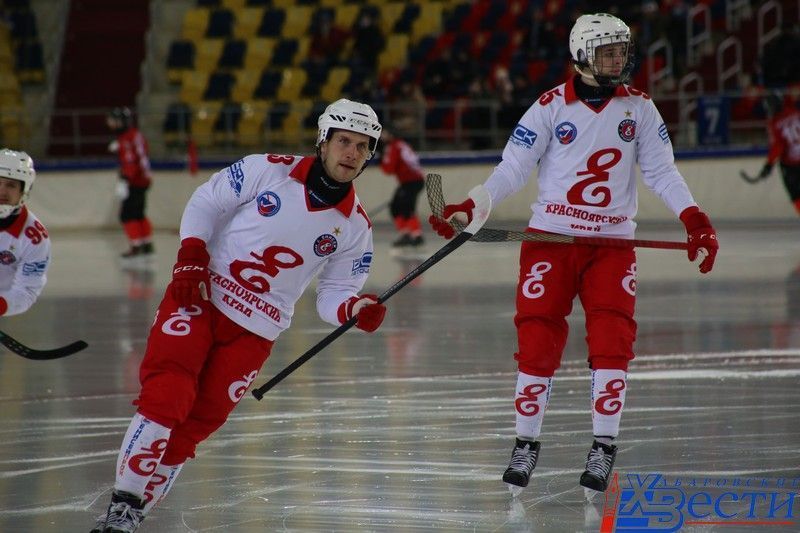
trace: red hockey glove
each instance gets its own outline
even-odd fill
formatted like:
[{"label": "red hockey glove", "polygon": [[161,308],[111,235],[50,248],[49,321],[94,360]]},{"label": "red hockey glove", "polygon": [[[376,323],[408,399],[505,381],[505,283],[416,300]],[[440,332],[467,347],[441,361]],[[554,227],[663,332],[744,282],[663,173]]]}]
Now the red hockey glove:
[{"label": "red hockey glove", "polygon": [[340,305],[337,314],[340,323],[344,323],[354,316],[357,316],[356,327],[367,332],[373,332],[380,326],[384,318],[386,311],[386,307],[378,302],[377,296],[372,294],[366,294],[364,295],[351,297]]},{"label": "red hockey glove", "polygon": [[0,316],[5,315],[5,314],[8,310],[8,305],[7,301],[4,297],[0,297]]},{"label": "red hockey glove", "polygon": [[452,217],[460,213],[465,214],[467,219],[466,224],[471,223],[473,218],[473,211],[475,204],[472,198],[470,198],[459,204],[449,204],[444,207],[442,215],[442,219],[438,218],[433,215],[429,216],[429,221],[434,230],[440,235],[448,239],[452,238],[455,234],[455,230],[447,221]]},{"label": "red hockey glove", "polygon": [[172,297],[177,301],[180,306],[184,307],[194,304],[199,304],[204,300],[209,300],[210,279],[208,268],[210,258],[203,241],[197,238],[191,237],[182,240],[177,256],[177,261],[173,269],[172,280],[170,287]]},{"label": "red hockey glove", "polygon": [[705,257],[699,265],[699,269],[701,273],[707,273],[712,270],[717,252],[719,247],[716,233],[707,215],[696,206],[692,206],[684,210],[680,215],[680,219],[683,223],[686,229],[688,246],[688,259],[694,262],[700,251],[703,250]]}]

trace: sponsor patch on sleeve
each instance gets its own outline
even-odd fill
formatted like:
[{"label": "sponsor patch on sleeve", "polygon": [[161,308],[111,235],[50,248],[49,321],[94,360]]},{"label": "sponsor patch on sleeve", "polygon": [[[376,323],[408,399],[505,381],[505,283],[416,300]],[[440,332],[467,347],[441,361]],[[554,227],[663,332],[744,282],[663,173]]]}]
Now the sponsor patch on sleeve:
[{"label": "sponsor patch on sleeve", "polygon": [[231,165],[227,170],[228,181],[237,198],[240,197],[241,192],[244,180],[244,172],[242,168],[244,160],[241,159]]},{"label": "sponsor patch on sleeve", "polygon": [[372,260],[373,252],[365,252],[362,257],[356,260],[353,260],[352,275],[365,274],[369,273],[370,267]]},{"label": "sponsor patch on sleeve", "polygon": [[45,272],[49,261],[45,260],[44,261],[24,263],[22,271],[23,275],[30,276],[42,276]]},{"label": "sponsor patch on sleeve", "polygon": [[670,142],[669,134],[666,126],[663,122],[658,128],[658,134],[659,136],[662,140],[664,144],[669,144]]},{"label": "sponsor patch on sleeve", "polygon": [[520,124],[517,124],[514,129],[510,138],[509,141],[518,146],[527,148],[531,148],[536,140],[537,134],[533,131]]}]

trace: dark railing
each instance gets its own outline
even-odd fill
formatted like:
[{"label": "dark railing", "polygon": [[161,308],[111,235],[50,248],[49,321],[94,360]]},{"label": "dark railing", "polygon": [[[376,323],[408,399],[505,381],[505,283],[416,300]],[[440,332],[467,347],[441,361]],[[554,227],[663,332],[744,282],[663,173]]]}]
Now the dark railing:
[{"label": "dark railing", "polygon": [[[137,117],[141,129],[149,139],[153,157],[168,157],[184,153],[190,137],[199,148],[201,155],[233,156],[247,151],[279,150],[303,153],[310,151],[316,136],[316,118],[325,106],[305,102],[277,103],[256,102],[240,105],[206,103],[193,107],[173,107],[166,112],[156,112],[146,109],[138,110]],[[406,103],[378,104],[373,106],[385,122],[420,151],[460,151],[499,150],[505,145],[510,132],[529,104],[506,106],[495,100],[425,103]],[[766,118],[777,97],[734,92],[712,95],[683,92],[679,95],[667,95],[654,98],[677,149],[690,149],[702,146],[725,147],[762,147],[767,144]],[[45,153],[32,155],[79,157],[108,155],[107,146],[113,136],[105,127],[104,118],[109,109],[93,108],[54,112],[50,119],[57,127],[51,127]],[[0,109],[0,141],[3,145],[24,148],[32,142],[34,128],[46,128],[50,125],[30,125],[19,111]]]}]

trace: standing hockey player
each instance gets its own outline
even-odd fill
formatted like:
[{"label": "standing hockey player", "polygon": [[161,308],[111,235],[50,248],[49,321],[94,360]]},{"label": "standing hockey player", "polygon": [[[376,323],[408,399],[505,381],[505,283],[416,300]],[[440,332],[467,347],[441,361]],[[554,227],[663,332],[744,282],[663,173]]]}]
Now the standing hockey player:
[{"label": "standing hockey player", "polygon": [[395,135],[389,129],[384,128],[381,136],[384,146],[381,168],[387,175],[394,175],[398,183],[390,203],[390,212],[395,226],[400,235],[398,239],[393,243],[393,247],[417,247],[424,244],[421,225],[417,213],[417,199],[424,186],[424,177],[418,156],[409,144]]},{"label": "standing hockey player", "polygon": [[113,109],[106,118],[107,126],[118,136],[109,146],[109,150],[118,153],[120,182],[117,187],[118,197],[122,200],[119,218],[129,242],[129,250],[120,255],[123,260],[147,257],[153,254],[152,233],[152,226],[145,214],[147,192],[151,184],[151,175],[147,141],[133,123],[131,111],[126,107]]},{"label": "standing hockey player", "polygon": [[194,457],[196,446],[219,428],[256,378],[278,335],[290,326],[295,304],[309,284],[317,275],[317,311],[322,319],[337,326],[357,315],[356,327],[371,333],[379,327],[387,309],[371,294],[358,295],[369,273],[373,252],[371,223],[351,184],[374,154],[382,129],[374,110],[366,104],[340,99],[328,106],[318,120],[317,157],[267,154],[250,155],[217,173],[195,191],[184,212],[180,227],[181,243],[171,281],[156,314],[140,371],[141,391],[136,401],[137,411],[122,442],[116,469],[116,479],[108,512],[99,517],[92,532],[133,532],[150,509],[164,498],[187,459]]},{"label": "standing hockey player", "polygon": [[[633,238],[637,205],[635,163],[641,167],[643,181],[683,221],[688,237],[688,258],[693,262],[704,249],[700,270],[704,274],[712,270],[718,247],[715,232],[708,217],[697,206],[685,182],[675,166],[670,141],[662,118],[648,95],[625,84],[632,69],[630,29],[615,16],[601,13],[579,17],[570,32],[570,51],[578,75],[543,94],[522,116],[504,149],[502,160],[484,184],[494,205],[523,188],[538,162],[538,196],[527,231],[586,236]],[[568,333],[567,317],[571,312],[574,298],[578,295],[585,310],[589,367],[591,371],[591,408],[594,439],[579,484],[595,491],[606,491],[617,450],[613,442],[618,434],[627,385],[626,377],[636,332],[634,313],[636,266],[635,249],[577,244],[569,245],[525,241],[521,246],[515,321],[518,338],[518,374],[515,400],[517,437],[510,463],[502,478],[514,492],[527,485],[541,448],[538,438],[551,391],[553,376],[560,364]],[[444,207],[444,220],[459,212],[471,218],[472,201]],[[432,226],[448,239],[454,230],[442,220],[431,217]]]},{"label": "standing hockey player", "polygon": [[50,260],[50,242],[47,230],[35,215],[25,205],[35,179],[35,173],[33,161],[27,153],[3,148],[0,152],[0,316],[8,316],[20,314],[28,310],[37,299],[46,283],[46,275]]},{"label": "standing hockey player", "polygon": [[769,142],[769,148],[767,159],[758,176],[759,179],[766,179],[770,174],[775,163],[779,161],[784,186],[796,211],[800,215],[800,108],[800,99],[794,99],[788,94],[783,97],[783,104],[778,103],[779,111],[770,117],[768,124]]}]

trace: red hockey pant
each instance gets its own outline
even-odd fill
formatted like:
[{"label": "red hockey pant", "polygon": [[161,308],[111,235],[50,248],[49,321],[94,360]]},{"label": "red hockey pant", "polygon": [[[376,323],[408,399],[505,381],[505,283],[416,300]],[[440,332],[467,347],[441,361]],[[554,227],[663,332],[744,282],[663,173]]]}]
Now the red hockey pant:
[{"label": "red hockey pant", "polygon": [[146,352],[140,370],[141,391],[135,403],[142,415],[172,429],[168,446],[161,463],[175,466],[194,456],[196,446],[221,426],[253,381],[270,353],[273,342],[249,332],[229,319],[209,303],[180,308],[167,292],[160,305],[148,339]]},{"label": "red hockey pant", "polygon": [[525,373],[550,378],[559,367],[568,334],[568,324],[566,318],[571,312],[574,298],[578,296],[585,312],[589,364],[591,369],[614,369],[627,370],[628,362],[634,358],[633,347],[637,326],[634,320],[636,259],[634,249],[579,245],[550,244],[525,241],[521,247],[519,280],[517,290],[515,323],[518,335],[518,351],[515,355],[519,370]]}]

